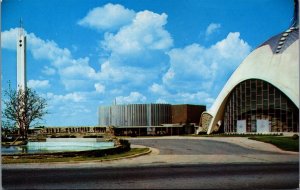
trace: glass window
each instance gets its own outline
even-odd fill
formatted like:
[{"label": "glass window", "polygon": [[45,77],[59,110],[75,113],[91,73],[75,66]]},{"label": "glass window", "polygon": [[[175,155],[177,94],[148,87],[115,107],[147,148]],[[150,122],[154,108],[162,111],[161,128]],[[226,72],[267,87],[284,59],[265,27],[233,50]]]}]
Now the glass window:
[{"label": "glass window", "polygon": [[262,104],[262,96],[257,96],[257,104]]},{"label": "glass window", "polygon": [[236,124],[237,120],[246,120],[246,128],[247,132],[256,132],[256,120],[260,118],[269,119],[272,132],[291,131],[298,132],[299,130],[298,120],[299,110],[290,99],[289,99],[279,90],[277,88],[266,82],[261,80],[255,80],[251,79],[243,82],[236,86],[236,87],[231,93],[225,106],[224,121],[224,126],[225,132],[236,132]]}]

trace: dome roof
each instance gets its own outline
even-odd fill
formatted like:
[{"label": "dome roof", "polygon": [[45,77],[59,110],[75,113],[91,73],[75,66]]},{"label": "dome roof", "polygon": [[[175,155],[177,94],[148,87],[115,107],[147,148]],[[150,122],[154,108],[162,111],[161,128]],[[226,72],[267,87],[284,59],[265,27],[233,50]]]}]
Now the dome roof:
[{"label": "dome roof", "polygon": [[293,43],[298,39],[299,39],[299,32],[298,27],[292,27],[290,28],[284,32],[281,33],[275,36],[274,36],[259,46],[258,48],[265,45],[269,45],[273,53],[281,53],[284,51]]},{"label": "dome roof", "polygon": [[[225,85],[212,106],[204,115],[209,118],[208,126],[201,126],[208,129],[207,133],[211,133],[218,122],[223,119],[224,110],[227,99],[231,91],[240,83],[249,79],[259,79],[268,82],[280,90],[299,108],[299,37],[298,16],[298,12],[294,16],[291,27],[287,30],[277,35],[272,37],[258,47],[250,53],[234,72]],[[298,1],[295,1],[295,4],[298,8]]]}]

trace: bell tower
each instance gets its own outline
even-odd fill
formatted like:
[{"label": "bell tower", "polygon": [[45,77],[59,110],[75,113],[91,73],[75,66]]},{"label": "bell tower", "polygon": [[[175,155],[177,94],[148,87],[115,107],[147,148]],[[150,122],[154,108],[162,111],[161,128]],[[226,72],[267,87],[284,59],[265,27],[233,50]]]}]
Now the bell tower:
[{"label": "bell tower", "polygon": [[20,25],[17,40],[17,90],[21,89],[24,91],[26,88],[26,37],[24,33],[23,32],[22,20],[20,20]]}]

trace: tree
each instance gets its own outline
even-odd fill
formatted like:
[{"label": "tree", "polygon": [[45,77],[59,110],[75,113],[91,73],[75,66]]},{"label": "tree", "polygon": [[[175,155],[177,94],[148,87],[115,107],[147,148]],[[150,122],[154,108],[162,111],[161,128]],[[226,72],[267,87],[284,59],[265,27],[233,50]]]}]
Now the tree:
[{"label": "tree", "polygon": [[1,126],[1,133],[2,141],[8,136],[6,135],[13,134],[16,132],[17,132],[16,126],[10,121],[8,120],[2,120],[1,123],[2,121]]},{"label": "tree", "polygon": [[45,99],[39,96],[33,89],[27,88],[24,90],[20,89],[18,90],[14,90],[9,86],[8,90],[5,90],[4,93],[5,99],[3,100],[5,107],[3,116],[8,120],[12,121],[19,129],[19,133],[23,139],[23,140],[27,140],[28,129],[33,121],[36,120],[42,119],[43,116],[48,113],[46,109],[47,103]]}]

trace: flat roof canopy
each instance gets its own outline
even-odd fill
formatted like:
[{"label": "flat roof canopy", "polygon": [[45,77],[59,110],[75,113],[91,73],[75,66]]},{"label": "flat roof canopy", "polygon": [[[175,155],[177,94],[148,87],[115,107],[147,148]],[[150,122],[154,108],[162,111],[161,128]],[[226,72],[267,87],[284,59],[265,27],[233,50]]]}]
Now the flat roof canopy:
[{"label": "flat roof canopy", "polygon": [[113,128],[168,128],[179,127],[183,127],[183,125],[168,125],[166,126],[113,126]]}]

